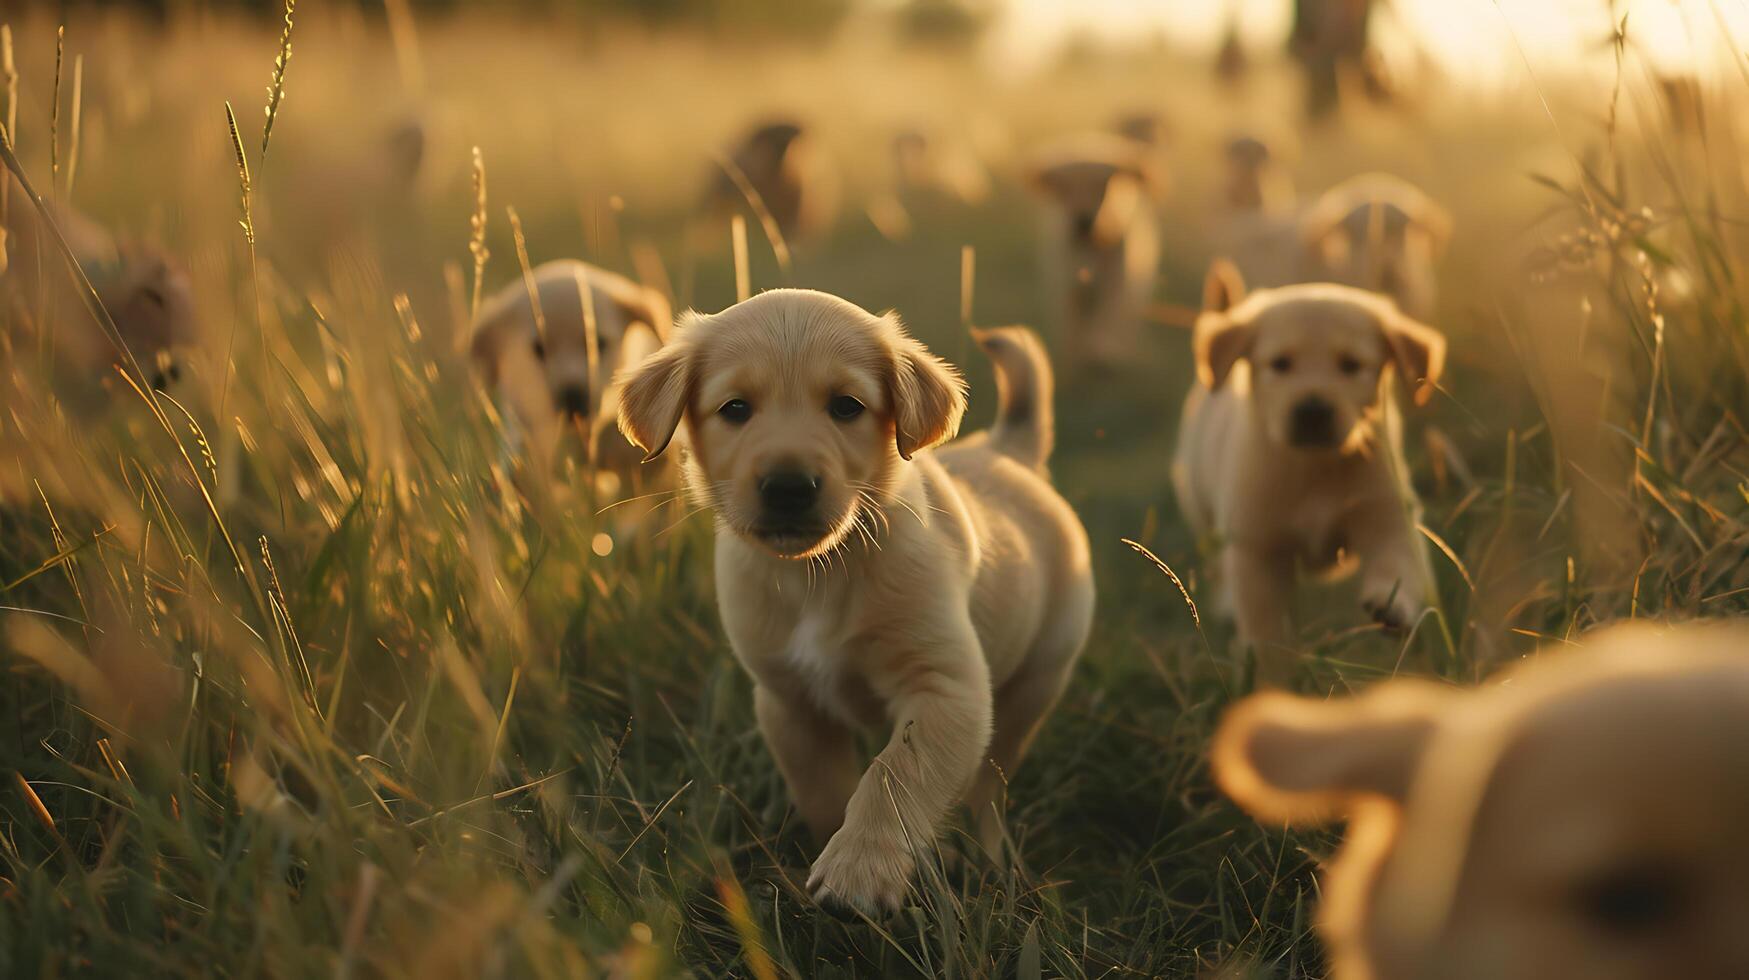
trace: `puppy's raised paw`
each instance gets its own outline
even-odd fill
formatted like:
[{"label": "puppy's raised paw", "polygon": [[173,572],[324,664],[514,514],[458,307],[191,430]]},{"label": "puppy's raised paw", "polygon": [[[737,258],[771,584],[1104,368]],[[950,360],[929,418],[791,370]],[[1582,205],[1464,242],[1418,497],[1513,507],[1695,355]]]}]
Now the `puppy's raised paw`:
[{"label": "puppy's raised paw", "polygon": [[1392,592],[1363,595],[1361,605],[1370,617],[1387,631],[1395,633],[1404,631],[1417,621],[1425,610],[1423,604],[1398,590]]},{"label": "puppy's raised paw", "polygon": [[847,907],[872,916],[897,910],[903,903],[915,864],[910,850],[902,839],[887,839],[884,835],[858,832],[847,826],[834,835],[813,865],[807,885],[809,893],[824,907]]}]

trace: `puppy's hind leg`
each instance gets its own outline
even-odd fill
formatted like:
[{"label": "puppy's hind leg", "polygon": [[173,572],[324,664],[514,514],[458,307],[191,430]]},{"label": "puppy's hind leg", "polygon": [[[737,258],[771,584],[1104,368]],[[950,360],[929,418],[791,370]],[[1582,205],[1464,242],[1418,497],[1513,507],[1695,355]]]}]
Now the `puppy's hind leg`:
[{"label": "puppy's hind leg", "polygon": [[1086,599],[1069,612],[1055,630],[1041,640],[1020,670],[994,693],[994,738],[964,799],[979,846],[996,863],[1004,861],[1004,815],[1007,786],[1067,686],[1091,627],[1092,596],[1089,588]]},{"label": "puppy's hind leg", "polygon": [[755,686],[755,713],[761,733],[776,762],[798,813],[816,840],[824,844],[843,824],[846,807],[859,782],[861,773],[853,732],[809,706],[788,703],[763,686]]}]

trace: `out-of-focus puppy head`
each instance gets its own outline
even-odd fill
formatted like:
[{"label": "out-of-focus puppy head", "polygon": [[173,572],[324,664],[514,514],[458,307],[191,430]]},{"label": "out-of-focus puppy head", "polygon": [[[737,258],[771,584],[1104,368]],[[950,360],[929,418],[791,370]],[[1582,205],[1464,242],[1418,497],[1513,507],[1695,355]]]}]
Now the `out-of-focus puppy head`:
[{"label": "out-of-focus puppy head", "polygon": [[954,435],[965,407],[964,384],[958,372],[906,334],[896,315],[875,316],[835,296],[809,290],[783,289],[763,293],[715,315],[686,314],[669,345],[625,376],[619,422],[627,437],[654,458],[664,450],[683,420],[689,437],[685,472],[690,489],[716,510],[722,525],[779,558],[811,558],[827,553],[852,532],[865,510],[885,502],[907,458]]},{"label": "out-of-focus puppy head", "polygon": [[1224,197],[1228,206],[1237,210],[1271,210],[1286,204],[1279,167],[1268,144],[1259,138],[1246,135],[1231,138],[1226,145],[1224,155]]},{"label": "out-of-focus puppy head", "polygon": [[1425,403],[1443,370],[1446,340],[1436,331],[1405,316],[1388,298],[1350,287],[1321,283],[1260,290],[1247,295],[1236,267],[1220,259],[1211,268],[1205,286],[1204,309],[1197,320],[1193,343],[1199,378],[1211,391],[1225,383],[1239,361],[1248,362],[1248,371],[1236,381],[1253,403],[1269,439],[1278,445],[1308,451],[1364,452],[1369,446],[1384,403],[1390,367],[1414,388],[1416,403]]},{"label": "out-of-focus puppy head", "polygon": [[1170,136],[1170,128],[1164,118],[1157,113],[1143,110],[1127,113],[1121,116],[1114,122],[1113,131],[1122,137],[1150,150],[1156,150],[1164,148]]},{"label": "out-of-focus puppy head", "polygon": [[1419,188],[1390,174],[1366,174],[1344,181],[1323,194],[1302,219],[1301,234],[1312,255],[1334,280],[1398,296],[1413,284],[1408,280],[1424,273],[1443,250],[1452,232],[1449,213]]},{"label": "out-of-focus puppy head", "polygon": [[1217,734],[1213,758],[1216,777],[1227,793],[1261,820],[1302,823],[1348,817],[1348,842],[1326,877],[1320,923],[1340,980],[1527,980],[1560,976],[1607,980],[1749,976],[1749,799],[1749,628],[1737,623],[1667,628],[1635,623],[1601,630],[1575,650],[1548,654],[1511,673],[1509,680],[1469,694],[1415,681],[1391,681],[1351,701],[1323,702],[1277,694],[1255,696],[1233,710]]},{"label": "out-of-focus puppy head", "polygon": [[[487,384],[509,394],[525,422],[535,423],[547,416],[568,423],[598,419],[609,383],[619,369],[636,363],[659,346],[671,320],[668,304],[659,293],[599,272],[587,273],[579,263],[553,263],[536,269],[545,333],[536,322],[525,283],[511,284],[482,315],[471,340],[471,357]],[[595,344],[589,344],[590,319],[585,317],[584,296],[589,298]],[[566,265],[578,270],[567,275]],[[536,393],[545,394],[545,405]]]},{"label": "out-of-focus puppy head", "polygon": [[153,387],[163,390],[179,381],[187,354],[198,345],[199,327],[191,282],[186,269],[174,258],[153,247],[124,243],[113,268],[98,271],[95,286],[104,305]]},{"label": "out-of-focus puppy head", "polygon": [[806,134],[806,128],[797,121],[781,119],[759,124],[749,131],[735,151],[735,161],[752,181],[772,180],[791,163],[792,148],[796,148]]},{"label": "out-of-focus puppy head", "polygon": [[1230,140],[1225,147],[1226,195],[1229,205],[1242,208],[1256,208],[1262,205],[1262,177],[1272,165],[1272,154],[1267,144],[1258,138],[1240,135]]},{"label": "out-of-focus puppy head", "polygon": [[1078,247],[1106,250],[1120,244],[1145,204],[1153,182],[1152,174],[1136,152],[1135,145],[1114,137],[1089,138],[1044,155],[1030,170],[1027,181],[1032,190],[1058,209],[1066,223],[1070,240]]}]

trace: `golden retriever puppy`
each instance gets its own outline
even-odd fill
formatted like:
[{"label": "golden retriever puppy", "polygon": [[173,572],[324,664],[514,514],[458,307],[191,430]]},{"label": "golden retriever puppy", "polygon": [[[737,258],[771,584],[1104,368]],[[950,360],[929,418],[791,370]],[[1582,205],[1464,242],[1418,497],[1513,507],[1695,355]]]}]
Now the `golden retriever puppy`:
[{"label": "golden retriever puppy", "polygon": [[1253,136],[1237,136],[1227,143],[1224,154],[1221,200],[1214,212],[1211,234],[1215,254],[1233,262],[1249,285],[1269,287],[1287,285],[1316,278],[1304,243],[1293,185],[1268,143]]},{"label": "golden retriever puppy", "polygon": [[727,155],[728,168],[713,162],[702,210],[712,216],[731,214],[749,207],[747,190],[752,190],[784,238],[791,241],[822,231],[830,222],[835,210],[835,198],[820,149],[804,125],[794,120],[778,119],[754,126]]},{"label": "golden retriever puppy", "polygon": [[1148,110],[1137,110],[1123,114],[1113,121],[1113,132],[1120,136],[1152,151],[1164,149],[1169,141],[1171,133],[1170,126],[1161,114]]},{"label": "golden retriever puppy", "polygon": [[1027,183],[1047,203],[1043,277],[1056,298],[1066,346],[1077,366],[1111,366],[1134,354],[1143,312],[1153,297],[1159,261],[1157,219],[1151,196],[1153,178],[1136,145],[1119,137],[1087,137],[1046,153],[1032,166]]},{"label": "golden retriever puppy", "polygon": [[1446,345],[1442,335],[1402,314],[1387,297],[1336,284],[1297,285],[1246,293],[1234,267],[1218,261],[1210,272],[1193,340],[1198,378],[1185,404],[1173,468],[1179,506],[1193,529],[1220,548],[1221,610],[1235,618],[1240,641],[1255,648],[1260,678],[1274,683],[1286,673],[1288,602],[1297,567],[1332,575],[1359,569],[1361,604],[1376,620],[1390,628],[1406,627],[1421,615],[1429,592],[1430,572],[1401,446],[1401,419],[1391,392],[1391,379],[1399,374],[1422,401],[1442,373]]},{"label": "golden retriever puppy", "polygon": [[1301,824],[1348,818],[1347,842],[1325,875],[1319,925],[1337,980],[1533,980],[1561,977],[1613,980],[1749,976],[1749,779],[1749,626],[1736,622],[1667,627],[1638,623],[1609,627],[1583,640],[1581,649],[1547,652],[1479,690],[1466,692],[1422,681],[1391,680],[1351,700],[1321,701],[1266,692],[1232,709],[1214,741],[1213,768],[1221,788],[1260,820]]},{"label": "golden retriever puppy", "polygon": [[[688,314],[667,346],[628,375],[619,420],[630,439],[656,457],[682,427],[687,435],[683,472],[690,491],[717,514],[716,576],[720,614],[735,654],[753,679],[757,720],[803,821],[824,845],[807,883],[818,900],[869,910],[896,908],[955,800],[970,807],[983,846],[999,854],[1001,790],[1068,680],[1090,628],[1094,596],[1086,531],[1042,473],[1051,445],[1049,366],[1035,337],[1017,328],[975,334],[1005,380],[996,423],[986,434],[931,451],[956,433],[965,404],[961,376],[906,333],[894,315],[875,316],[835,296],[785,288],[761,294],[715,315]],[[886,746],[864,772],[855,730],[891,729]]]},{"label": "golden retriever puppy", "polygon": [[1237,212],[1255,211],[1279,213],[1291,210],[1294,204],[1294,193],[1290,182],[1267,143],[1253,136],[1236,136],[1227,143],[1224,155],[1224,169],[1223,196],[1227,207]]},{"label": "golden retriever puppy", "polygon": [[1420,189],[1396,176],[1376,172],[1351,178],[1326,191],[1301,219],[1301,233],[1310,263],[1306,280],[1339,282],[1391,296],[1406,313],[1424,320],[1434,313],[1436,298],[1435,262],[1451,235],[1451,219],[1447,211]]},{"label": "golden retriever puppy", "polygon": [[616,426],[618,390],[610,383],[617,371],[635,364],[661,347],[671,329],[670,306],[660,293],[605,270],[576,260],[555,260],[532,269],[539,318],[527,284],[522,278],[506,286],[482,305],[473,325],[470,352],[476,370],[508,411],[506,421],[519,427],[511,431],[513,446],[527,433],[542,446],[575,425],[588,435],[591,456],[598,468],[624,475],[634,474],[644,454],[628,444]]},{"label": "golden retriever puppy", "polygon": [[[158,247],[120,240],[93,218],[64,205],[50,205],[50,216],[66,240],[120,334],[154,388],[165,389],[179,380],[187,356],[199,345],[200,333],[191,281],[183,265]],[[113,376],[113,366],[123,360],[83,301],[54,235],[16,183],[8,207],[5,262],[0,263],[0,290],[14,314],[9,320],[47,333],[61,367],[99,385]]]}]

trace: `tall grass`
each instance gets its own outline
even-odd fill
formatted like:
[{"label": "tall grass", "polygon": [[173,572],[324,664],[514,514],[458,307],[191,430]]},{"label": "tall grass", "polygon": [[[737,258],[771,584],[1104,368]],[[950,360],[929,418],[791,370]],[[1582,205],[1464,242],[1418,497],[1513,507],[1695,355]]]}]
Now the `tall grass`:
[{"label": "tall grass", "polygon": [[[568,38],[470,21],[421,25],[430,63],[455,67],[424,81],[468,122],[411,189],[369,183],[355,166],[338,187],[274,183],[315,171],[333,143],[371,145],[372,107],[358,100],[382,39],[357,26],[300,15],[298,95],[265,127],[253,171],[233,116],[221,136],[214,94],[260,92],[257,59],[199,53],[262,50],[271,38],[221,19],[209,31],[157,35],[130,58],[111,33],[74,25],[90,39],[81,202],[121,224],[175,213],[162,229],[193,265],[215,352],[175,402],[148,394],[139,371],[100,414],[79,416],[57,401],[34,361],[0,344],[0,976],[210,973],[387,976],[701,975],[1321,976],[1311,923],[1330,837],[1261,828],[1221,800],[1207,781],[1202,752],[1220,710],[1244,689],[1244,667],[1209,611],[1196,543],[1179,527],[1165,473],[1177,405],[1191,374],[1181,333],[1161,332],[1135,352],[1133,371],[1100,380],[1065,375],[1053,474],[1090,528],[1101,588],[1100,622],[1084,664],[1032,756],[1012,774],[1008,827],[1023,861],[998,867],[972,858],[924,874],[915,906],[889,921],[840,921],[820,912],[800,890],[813,849],[751,724],[748,685],[729,656],[715,617],[707,517],[665,502],[647,527],[603,556],[590,548],[604,521],[586,493],[542,494],[549,477],[504,450],[456,340],[489,283],[488,246],[517,250],[506,284],[537,260],[576,253],[583,195],[624,192],[622,251],[588,257],[622,269],[633,256],[680,257],[706,143],[762,111],[769,81],[736,81],[745,52],[705,52],[683,39],[606,42],[580,60]],[[1450,553],[1435,559],[1450,643],[1423,632],[1405,641],[1362,627],[1357,604],[1339,589],[1314,593],[1300,610],[1308,689],[1358,688],[1398,669],[1469,681],[1538,644],[1620,616],[1733,614],[1749,605],[1749,293],[1739,272],[1745,209],[1733,135],[1674,140],[1630,76],[1618,128],[1585,130],[1598,149],[1560,149],[1535,106],[1363,120],[1335,137],[1308,136],[1305,173],[1333,175],[1387,166],[1425,183],[1466,223],[1444,271],[1454,375],[1411,430],[1427,526]],[[1032,218],[1013,179],[980,211],[923,211],[902,247],[848,215],[828,239],[796,244],[788,273],[764,252],[732,260],[727,239],[675,278],[693,284],[685,301],[716,309],[747,288],[794,280],[894,308],[939,352],[963,351],[975,273],[978,321],[1053,324],[1037,288]],[[1223,123],[1167,60],[1125,66],[1132,74],[1073,69],[1003,90],[963,66],[909,61],[882,97],[908,110],[997,114],[1012,146],[1129,101],[1141,83],[1185,95],[1173,229],[1193,229]],[[758,52],[772,76],[806,79],[831,120],[900,112],[827,69],[879,61],[859,48]],[[20,24],[26,158],[4,162],[23,179],[52,167],[47,94],[54,25]],[[819,128],[846,153],[852,192],[876,186],[877,122]],[[1193,303],[1206,253],[1194,234],[1169,235],[1168,298]],[[473,303],[442,288],[468,214]],[[493,155],[493,185],[518,216],[488,227],[483,149]],[[1537,249],[1504,267],[1488,261],[1538,216]],[[1496,163],[1513,149],[1547,164],[1548,185]],[[672,72],[613,89],[614,72],[659,63]],[[988,412],[989,370],[974,358],[974,412]],[[992,167],[1010,178],[1019,165],[989,140]],[[8,336],[32,310],[8,295]]]}]

